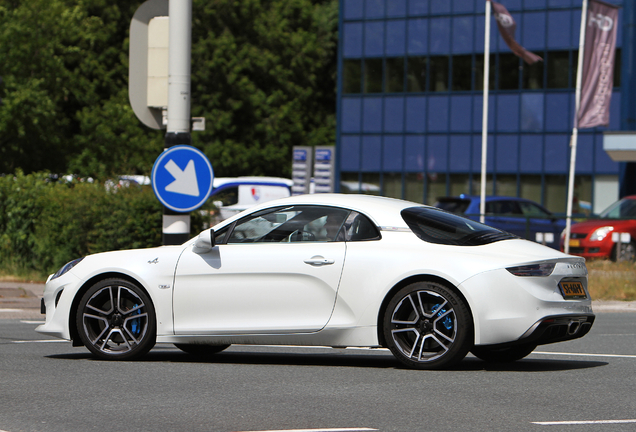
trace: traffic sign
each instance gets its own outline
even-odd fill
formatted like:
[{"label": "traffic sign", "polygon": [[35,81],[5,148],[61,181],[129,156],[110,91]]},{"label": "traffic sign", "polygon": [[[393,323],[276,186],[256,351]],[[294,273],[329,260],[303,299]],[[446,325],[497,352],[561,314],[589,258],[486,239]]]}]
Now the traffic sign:
[{"label": "traffic sign", "polygon": [[169,148],[158,157],[153,166],[151,177],[153,191],[161,203],[166,207],[176,212],[185,213],[196,209],[204,203],[209,196],[213,186],[214,173],[210,162],[202,152],[194,147],[185,145],[177,145]]}]

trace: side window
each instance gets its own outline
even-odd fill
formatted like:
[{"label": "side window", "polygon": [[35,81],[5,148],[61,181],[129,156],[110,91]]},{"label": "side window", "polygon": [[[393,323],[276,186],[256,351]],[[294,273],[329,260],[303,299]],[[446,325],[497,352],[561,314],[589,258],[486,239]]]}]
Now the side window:
[{"label": "side window", "polygon": [[505,201],[491,201],[486,204],[486,213],[493,214],[497,216],[510,215],[520,215],[521,211],[517,205],[515,201]]},{"label": "side window", "polygon": [[293,206],[268,211],[264,213],[253,214],[244,219],[237,222],[229,235],[227,243],[297,242],[306,242],[310,241],[323,242],[344,241],[343,225],[350,212],[340,208],[316,206]]},{"label": "side window", "polygon": [[552,215],[546,211],[536,205],[532,203],[524,202],[520,202],[519,204],[522,210],[523,214],[527,217],[534,217],[550,219]]},{"label": "side window", "polygon": [[378,229],[373,222],[370,221],[366,216],[356,212],[351,212],[345,223],[346,234],[345,241],[358,241],[379,240],[381,237]]}]

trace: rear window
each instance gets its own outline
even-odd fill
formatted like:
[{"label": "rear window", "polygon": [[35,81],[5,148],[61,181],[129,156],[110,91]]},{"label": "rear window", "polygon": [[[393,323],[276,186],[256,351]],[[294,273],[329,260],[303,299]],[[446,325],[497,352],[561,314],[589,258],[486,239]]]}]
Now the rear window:
[{"label": "rear window", "polygon": [[435,208],[423,207],[411,207],[401,211],[401,216],[416,236],[422,240],[431,243],[462,246],[479,246],[503,240],[518,238],[511,234],[471,220]]}]

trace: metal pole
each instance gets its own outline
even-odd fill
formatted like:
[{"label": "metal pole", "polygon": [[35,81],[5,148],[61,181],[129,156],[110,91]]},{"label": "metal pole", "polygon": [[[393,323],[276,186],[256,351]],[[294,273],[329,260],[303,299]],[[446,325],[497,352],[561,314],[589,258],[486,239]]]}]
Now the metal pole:
[{"label": "metal pole", "polygon": [[[169,59],[167,131],[165,138],[165,148],[177,145],[191,145],[190,127],[191,128],[190,102],[191,45],[192,0],[169,0]],[[178,213],[164,207],[163,222],[163,245],[175,245],[180,244],[188,240],[190,236],[190,214]]]},{"label": "metal pole", "polygon": [[489,71],[490,32],[491,18],[491,5],[490,1],[486,1],[485,22],[484,60],[483,95],[482,133],[482,148],[480,198],[480,222],[485,223],[486,193],[486,181],[487,159],[488,118]]},{"label": "metal pole", "polygon": [[588,0],[583,0],[581,20],[578,62],[576,81],[575,103],[574,124],[573,131],[570,144],[571,148],[570,169],[569,174],[568,195],[564,249],[565,253],[569,253],[569,247],[571,232],[571,225],[574,189],[575,169],[578,134],[578,115],[580,107],[582,74],[584,51],[587,15],[587,10]]}]

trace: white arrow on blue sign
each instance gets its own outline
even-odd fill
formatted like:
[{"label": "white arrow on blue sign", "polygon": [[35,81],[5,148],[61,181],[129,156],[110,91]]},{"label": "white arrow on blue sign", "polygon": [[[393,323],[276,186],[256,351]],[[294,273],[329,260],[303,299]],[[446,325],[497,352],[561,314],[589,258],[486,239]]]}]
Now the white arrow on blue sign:
[{"label": "white arrow on blue sign", "polygon": [[212,189],[214,176],[212,166],[204,153],[194,147],[185,145],[177,145],[169,148],[158,157],[153,166],[151,175],[153,191],[161,203],[166,207],[176,212],[190,212],[201,206],[208,198]]}]

